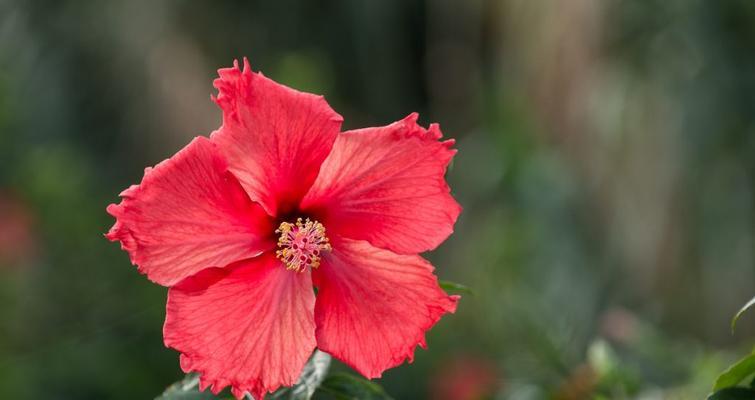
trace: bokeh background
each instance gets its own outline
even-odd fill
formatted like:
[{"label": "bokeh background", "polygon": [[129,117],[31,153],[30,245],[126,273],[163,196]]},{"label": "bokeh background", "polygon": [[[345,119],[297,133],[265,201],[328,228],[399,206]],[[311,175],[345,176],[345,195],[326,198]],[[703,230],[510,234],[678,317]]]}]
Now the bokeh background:
[{"label": "bokeh background", "polygon": [[439,122],[447,137],[457,138],[459,152],[447,177],[464,210],[452,238],[430,255],[440,277],[470,286],[475,295],[465,295],[456,315],[445,318],[429,333],[429,351],[418,350],[415,363],[391,370],[378,382],[396,399],[689,399],[705,397],[717,372],[752,345],[755,317],[746,315],[733,336],[729,328],[730,316],[755,293],[755,3],[748,0],[562,0],[200,1],[163,0],[83,1],[0,0],[0,399],[150,399],[182,376],[176,352],[162,347],[165,289],[150,283],[130,265],[127,255],[102,237],[113,221],[104,211],[122,189],[141,180],[143,168],[169,157],[194,136],[207,134],[220,125],[220,112],[210,98],[215,70],[247,55],[254,69],[292,87],[325,95],[350,128],[386,124],[419,110],[421,123]]}]

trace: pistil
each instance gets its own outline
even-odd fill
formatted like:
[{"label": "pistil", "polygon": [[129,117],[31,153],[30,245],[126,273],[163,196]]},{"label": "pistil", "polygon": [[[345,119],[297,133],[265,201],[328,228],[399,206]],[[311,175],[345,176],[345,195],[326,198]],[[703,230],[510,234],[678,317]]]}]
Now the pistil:
[{"label": "pistil", "polygon": [[325,228],[321,223],[307,219],[298,218],[295,223],[283,222],[275,232],[279,234],[279,239],[277,244],[279,248],[276,252],[276,256],[285,264],[287,269],[299,272],[305,271],[307,267],[314,268],[319,267],[322,253],[331,250],[331,246],[325,232]]}]

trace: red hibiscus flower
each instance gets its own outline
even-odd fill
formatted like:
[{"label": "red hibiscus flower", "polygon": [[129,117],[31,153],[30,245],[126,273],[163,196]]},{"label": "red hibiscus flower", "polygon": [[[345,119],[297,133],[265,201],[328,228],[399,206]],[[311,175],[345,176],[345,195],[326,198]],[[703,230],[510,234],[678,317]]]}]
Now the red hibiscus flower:
[{"label": "red hibiscus flower", "polygon": [[380,377],[383,371],[412,359],[415,346],[425,346],[424,334],[445,312],[454,312],[459,296],[449,296],[439,288],[432,266],[417,254],[435,248],[450,235],[461,208],[451,196],[443,175],[454,153],[453,140],[440,141],[441,133],[436,123],[425,129],[416,124],[416,113],[388,126],[340,132],[342,117],[332,110],[322,96],[298,92],[251,71],[245,59],[243,71],[237,66],[220,70],[214,85],[220,92],[214,99],[223,111],[223,125],[208,138],[198,137],[171,158],[146,171],[142,182],[121,192],[122,203],[106,208],[117,220],[106,237],[120,243],[138,269],[154,282],[169,287],[164,328],[164,344],[179,351],[182,370],[200,372],[202,390],[209,386],[215,394],[230,384],[237,399],[247,391],[258,399],[281,386],[293,385],[315,346],[339,359],[369,378]]}]

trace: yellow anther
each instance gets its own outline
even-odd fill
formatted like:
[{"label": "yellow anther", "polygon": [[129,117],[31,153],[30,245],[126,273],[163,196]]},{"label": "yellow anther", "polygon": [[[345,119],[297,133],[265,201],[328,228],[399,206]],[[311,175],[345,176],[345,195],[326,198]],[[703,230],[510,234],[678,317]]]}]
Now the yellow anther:
[{"label": "yellow anther", "polygon": [[280,235],[277,244],[279,248],[276,252],[276,256],[285,264],[287,269],[302,272],[306,270],[306,267],[317,268],[320,264],[321,256],[322,252],[331,250],[331,246],[328,239],[325,234],[325,228],[321,223],[307,219],[298,218],[295,223],[284,222],[274,231]]}]

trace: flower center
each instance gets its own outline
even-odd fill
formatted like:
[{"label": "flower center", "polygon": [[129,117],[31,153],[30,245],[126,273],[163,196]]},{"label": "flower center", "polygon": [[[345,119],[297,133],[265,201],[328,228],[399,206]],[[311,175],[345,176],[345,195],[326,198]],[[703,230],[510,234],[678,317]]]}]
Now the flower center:
[{"label": "flower center", "polygon": [[325,227],[320,223],[316,221],[312,221],[308,218],[303,221],[302,218],[298,218],[295,223],[282,222],[275,232],[280,234],[277,245],[280,249],[276,251],[276,256],[285,264],[287,269],[302,272],[308,267],[313,268],[317,268],[320,264],[320,256],[323,251],[331,251],[331,246],[328,239],[325,234]]}]

